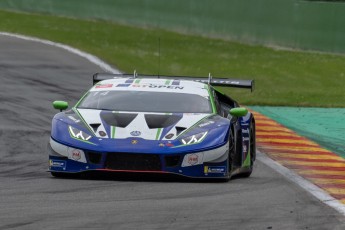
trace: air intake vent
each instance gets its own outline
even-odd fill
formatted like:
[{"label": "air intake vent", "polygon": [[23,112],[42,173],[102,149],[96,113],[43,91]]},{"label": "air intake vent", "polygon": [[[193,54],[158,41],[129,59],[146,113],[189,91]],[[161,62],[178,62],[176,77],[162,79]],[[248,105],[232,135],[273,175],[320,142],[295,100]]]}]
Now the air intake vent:
[{"label": "air intake vent", "polygon": [[180,127],[176,126],[175,129],[176,127],[176,136],[177,136],[185,130],[187,129],[184,127]]},{"label": "air intake vent", "polygon": [[100,153],[91,152],[87,152],[89,162],[93,164],[100,164],[102,156],[102,154]]},{"label": "air intake vent", "polygon": [[102,112],[100,115],[101,117],[108,125],[118,127],[124,128],[128,126],[137,116],[139,114],[127,113],[118,113],[106,112]]},{"label": "air intake vent", "polygon": [[99,123],[95,123],[93,124],[89,124],[92,128],[94,132],[97,132],[98,127],[102,124]]},{"label": "air intake vent", "polygon": [[144,154],[122,153],[108,153],[107,155],[106,164],[106,168],[110,169],[119,170],[133,170],[154,171],[161,171],[161,163],[159,155],[153,154]]},{"label": "air intake vent", "polygon": [[177,155],[175,156],[165,156],[165,163],[166,167],[175,167],[179,165],[181,157]]},{"label": "air intake vent", "polygon": [[145,119],[147,124],[150,129],[163,128],[165,128],[175,124],[182,118],[182,114],[181,116],[177,115],[168,115],[150,114],[145,114]]}]

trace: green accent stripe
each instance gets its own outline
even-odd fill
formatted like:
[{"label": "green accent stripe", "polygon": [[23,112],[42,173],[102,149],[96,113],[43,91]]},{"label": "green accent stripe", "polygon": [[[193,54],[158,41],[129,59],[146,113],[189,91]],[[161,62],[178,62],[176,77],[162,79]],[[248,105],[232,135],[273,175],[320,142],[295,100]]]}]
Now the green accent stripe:
[{"label": "green accent stripe", "polygon": [[111,126],[111,138],[115,138],[115,134],[116,128],[115,126]]},{"label": "green accent stripe", "polygon": [[209,95],[212,108],[213,113],[217,113],[216,105],[215,104],[213,94],[212,94],[210,86],[207,87],[207,88]]},{"label": "green accent stripe", "polygon": [[158,128],[156,136],[156,140],[159,140],[160,134],[161,136],[162,128]]},{"label": "green accent stripe", "polygon": [[77,108],[73,107],[75,108],[72,108],[75,113],[77,113],[77,114],[84,124],[86,126],[93,136],[95,136],[95,133],[94,132],[89,126],[83,118],[79,112]]},{"label": "green accent stripe", "polygon": [[165,85],[170,85],[171,80],[166,80]]},{"label": "green accent stripe", "polygon": [[139,84],[141,80],[142,79],[136,79],[135,82],[137,84]]},{"label": "green accent stripe", "polygon": [[[111,138],[115,138],[116,128],[116,126],[111,126]],[[112,111],[112,113],[114,113],[118,114],[120,112],[118,111]]]}]

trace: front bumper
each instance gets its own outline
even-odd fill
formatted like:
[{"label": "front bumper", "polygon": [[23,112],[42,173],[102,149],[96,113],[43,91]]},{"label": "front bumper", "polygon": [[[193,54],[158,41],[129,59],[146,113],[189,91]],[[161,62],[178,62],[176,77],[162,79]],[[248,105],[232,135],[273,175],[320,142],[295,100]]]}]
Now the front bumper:
[{"label": "front bumper", "polygon": [[63,173],[80,173],[90,171],[124,172],[143,173],[154,173],[165,174],[167,173],[196,178],[225,178],[229,177],[228,168],[228,155],[229,143],[211,150],[188,153],[153,153],[139,153],[117,152],[100,152],[90,151],[83,149],[78,149],[63,145],[51,139],[48,145],[49,163],[49,171]]}]

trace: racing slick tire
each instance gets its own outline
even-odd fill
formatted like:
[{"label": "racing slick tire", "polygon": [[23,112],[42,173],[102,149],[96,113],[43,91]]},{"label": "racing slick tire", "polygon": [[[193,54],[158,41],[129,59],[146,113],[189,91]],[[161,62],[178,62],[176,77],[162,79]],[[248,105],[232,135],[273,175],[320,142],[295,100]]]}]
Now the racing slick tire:
[{"label": "racing slick tire", "polygon": [[233,163],[233,159],[236,152],[235,143],[234,131],[234,127],[232,126],[230,130],[229,141],[228,158],[228,177],[222,179],[219,181],[226,182],[227,182],[231,180],[231,175]]}]

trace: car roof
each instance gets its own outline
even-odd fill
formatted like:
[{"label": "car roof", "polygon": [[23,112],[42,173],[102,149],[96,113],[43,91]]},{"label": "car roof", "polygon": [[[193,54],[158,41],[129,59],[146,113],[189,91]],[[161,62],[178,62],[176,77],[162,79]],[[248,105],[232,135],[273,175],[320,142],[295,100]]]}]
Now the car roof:
[{"label": "car roof", "polygon": [[114,79],[104,80],[99,82],[90,89],[90,91],[141,91],[164,92],[194,94],[202,96],[209,96],[208,89],[208,85],[200,82],[185,80],[160,79],[154,78],[135,78],[137,79],[129,78],[116,78]]}]

